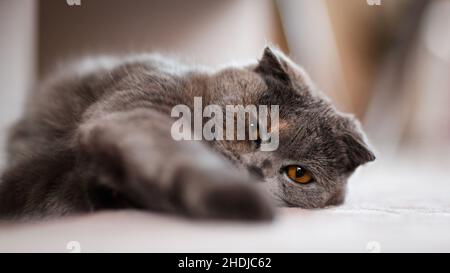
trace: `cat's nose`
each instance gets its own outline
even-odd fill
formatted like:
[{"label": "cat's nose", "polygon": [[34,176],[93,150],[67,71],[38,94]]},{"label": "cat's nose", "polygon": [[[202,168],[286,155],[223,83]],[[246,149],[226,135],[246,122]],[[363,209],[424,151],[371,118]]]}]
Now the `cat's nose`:
[{"label": "cat's nose", "polygon": [[264,176],[262,169],[256,166],[252,165],[250,166],[248,166],[247,169],[250,173],[252,175],[256,178],[260,180],[263,180]]}]

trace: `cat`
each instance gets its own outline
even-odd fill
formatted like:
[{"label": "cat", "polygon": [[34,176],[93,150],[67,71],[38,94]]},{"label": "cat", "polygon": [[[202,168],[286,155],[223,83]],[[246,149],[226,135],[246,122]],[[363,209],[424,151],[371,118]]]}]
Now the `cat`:
[{"label": "cat", "polygon": [[[269,221],[275,217],[277,206],[319,208],[341,204],[345,198],[347,180],[357,167],[375,159],[357,120],[350,115],[339,112],[317,88],[305,72],[277,48],[266,47],[261,58],[253,63],[240,66],[230,66],[214,70],[208,68],[185,65],[158,55],[141,55],[132,57],[91,59],[61,70],[42,84],[29,96],[24,114],[11,130],[8,148],[8,163],[0,183],[0,215],[4,218],[45,218],[110,209],[141,209],[181,215],[194,218],[210,218]],[[227,105],[279,105],[279,148],[270,152],[260,150],[261,139],[244,141],[175,141],[169,133],[174,120],[170,115],[172,107],[182,104],[192,107],[194,97],[201,97],[204,104]]]}]

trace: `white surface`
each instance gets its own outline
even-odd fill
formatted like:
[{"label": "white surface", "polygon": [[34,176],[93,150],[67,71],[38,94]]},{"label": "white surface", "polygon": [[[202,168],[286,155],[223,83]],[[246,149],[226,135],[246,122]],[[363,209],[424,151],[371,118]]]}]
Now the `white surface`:
[{"label": "white surface", "polygon": [[132,252],[302,252],[369,252],[373,251],[390,252],[405,251],[450,252],[450,186],[445,162],[441,161],[429,167],[420,163],[429,162],[423,157],[422,162],[398,161],[394,165],[382,160],[378,163],[360,170],[352,181],[347,204],[341,207],[318,210],[280,209],[280,215],[273,223],[259,224],[220,222],[199,222],[176,217],[130,211],[108,212],[92,215],[72,217],[43,223],[24,224],[0,223],[0,251],[45,251],[70,252],[66,247],[71,240],[79,242],[82,252],[96,252],[100,251],[115,252],[121,251]]}]

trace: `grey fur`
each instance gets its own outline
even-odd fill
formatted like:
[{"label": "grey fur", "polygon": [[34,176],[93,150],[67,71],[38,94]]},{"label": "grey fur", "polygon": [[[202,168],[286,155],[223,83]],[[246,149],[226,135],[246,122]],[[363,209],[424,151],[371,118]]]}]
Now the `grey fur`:
[{"label": "grey fur", "polygon": [[[366,145],[358,122],[350,116],[339,113],[316,89],[306,74],[281,53],[274,49],[266,48],[260,62],[240,67],[228,67],[215,71],[185,66],[155,55],[100,61],[90,61],[89,69],[69,68],[55,75],[31,95],[23,117],[12,130],[9,145],[9,163],[0,185],[0,214],[4,217],[48,217],[116,208],[136,208],[176,213],[199,218],[270,219],[274,216],[273,204],[314,208],[340,204],[344,199],[347,179],[358,166],[376,158]],[[202,96],[203,104],[232,105],[280,104],[280,147],[274,152],[260,152],[254,141],[215,141],[211,142],[185,141],[177,142],[170,137],[170,109],[177,104],[192,106],[194,96]],[[283,168],[291,164],[302,165],[313,173],[315,181],[309,184],[295,184],[283,172]]]}]

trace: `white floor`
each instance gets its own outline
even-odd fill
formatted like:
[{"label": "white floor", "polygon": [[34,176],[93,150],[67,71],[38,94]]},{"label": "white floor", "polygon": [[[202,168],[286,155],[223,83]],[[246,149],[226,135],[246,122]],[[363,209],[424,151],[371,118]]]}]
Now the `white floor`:
[{"label": "white floor", "polygon": [[250,224],[223,222],[199,222],[161,215],[128,211],[102,213],[94,215],[73,217],[49,222],[28,224],[0,223],[0,251],[45,251],[69,252],[80,250],[84,252],[117,251],[136,252],[308,252],[395,252],[399,251],[450,252],[450,182],[446,162],[433,160],[433,165],[408,159],[404,157],[404,161],[383,162],[361,169],[352,180],[347,202],[345,206],[320,210],[280,209],[280,216],[271,224]]}]

